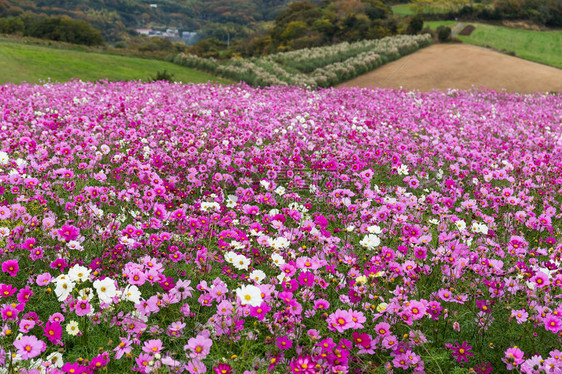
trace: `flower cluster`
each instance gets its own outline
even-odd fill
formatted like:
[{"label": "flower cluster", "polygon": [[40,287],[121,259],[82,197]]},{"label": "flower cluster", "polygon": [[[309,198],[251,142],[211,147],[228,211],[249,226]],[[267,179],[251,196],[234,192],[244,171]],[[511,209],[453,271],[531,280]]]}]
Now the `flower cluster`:
[{"label": "flower cluster", "polygon": [[[562,245],[559,238],[562,226],[562,97],[548,94],[520,95],[478,90],[423,93],[391,90],[273,88],[155,83],[74,83],[0,86],[0,373],[180,372],[185,373],[310,373],[491,372],[562,373]],[[406,44],[392,47],[400,53],[409,48]]]}]

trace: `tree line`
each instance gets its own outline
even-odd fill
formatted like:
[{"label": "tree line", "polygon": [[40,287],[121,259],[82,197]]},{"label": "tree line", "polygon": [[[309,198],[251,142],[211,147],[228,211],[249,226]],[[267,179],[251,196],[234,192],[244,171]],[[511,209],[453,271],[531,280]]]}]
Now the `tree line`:
[{"label": "tree line", "polygon": [[75,20],[65,16],[47,17],[36,17],[26,14],[20,16],[0,18],[0,33],[9,34],[13,34],[76,44],[80,44],[89,46],[104,45],[104,40],[101,31],[93,27],[87,22],[83,20]]}]

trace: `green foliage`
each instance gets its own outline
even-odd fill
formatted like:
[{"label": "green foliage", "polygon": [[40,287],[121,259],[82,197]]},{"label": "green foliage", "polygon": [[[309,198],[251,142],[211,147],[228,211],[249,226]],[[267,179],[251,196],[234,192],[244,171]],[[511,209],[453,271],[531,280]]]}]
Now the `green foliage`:
[{"label": "green foliage", "polygon": [[423,28],[423,26],[424,20],[422,15],[419,14],[415,16],[410,20],[409,26],[412,32],[412,33],[416,34],[420,32]]},{"label": "green foliage", "polygon": [[439,26],[437,30],[439,42],[445,42],[449,40],[451,33],[451,28],[447,26]]},{"label": "green foliage", "polygon": [[148,81],[150,82],[165,81],[170,82],[174,82],[174,74],[169,72],[165,69],[165,70],[156,72],[156,75],[152,76],[152,75],[148,77]]},{"label": "green foliage", "polygon": [[0,33],[15,34],[76,44],[81,44],[90,46],[103,44],[104,42],[101,32],[93,27],[85,21],[81,20],[74,20],[67,17],[56,17],[38,18],[26,16],[0,19]]},{"label": "green foliage", "polygon": [[202,57],[207,58],[219,58],[219,51],[226,49],[226,44],[222,42],[216,38],[210,38],[201,40],[186,49],[186,52]]},{"label": "green foliage", "polygon": [[274,26],[269,33],[272,43],[269,50],[288,51],[337,43],[343,41],[353,42],[363,39],[373,39],[395,34],[396,30],[395,20],[390,18],[391,10],[384,2],[376,0],[331,0],[315,3],[308,1],[303,1],[291,3],[288,8],[276,17]]}]

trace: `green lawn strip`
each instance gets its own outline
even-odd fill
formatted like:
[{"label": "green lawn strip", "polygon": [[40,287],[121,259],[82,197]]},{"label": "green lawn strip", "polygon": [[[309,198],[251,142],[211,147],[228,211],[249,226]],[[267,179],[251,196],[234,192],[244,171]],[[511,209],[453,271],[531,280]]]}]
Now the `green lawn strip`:
[{"label": "green lawn strip", "polygon": [[410,8],[410,4],[399,4],[391,6],[391,7],[393,14],[398,15],[414,15],[414,13]]},{"label": "green lawn strip", "polygon": [[174,79],[185,83],[190,82],[197,83],[213,81],[225,84],[231,83],[230,81],[161,60],[148,59],[62,49],[0,41],[0,84],[11,83],[36,82],[50,78],[54,81],[66,81],[76,78],[86,81],[109,80],[145,80],[158,71],[166,70],[174,75]]},{"label": "green lawn strip", "polygon": [[[489,46],[495,49],[511,51],[515,52],[518,57],[537,62],[557,67],[562,67],[562,31],[538,31],[518,29],[485,24],[464,22],[465,26],[470,24],[475,26],[475,30],[468,36],[457,35],[461,40],[468,43],[480,46]],[[423,24],[435,29],[440,25],[444,25],[452,28],[458,23],[453,21],[430,21]]]}]

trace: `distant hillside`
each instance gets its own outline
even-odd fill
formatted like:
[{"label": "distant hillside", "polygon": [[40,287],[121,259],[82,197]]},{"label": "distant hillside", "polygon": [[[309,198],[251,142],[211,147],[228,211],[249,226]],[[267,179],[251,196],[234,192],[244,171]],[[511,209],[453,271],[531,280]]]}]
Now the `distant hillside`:
[{"label": "distant hillside", "polygon": [[217,23],[231,23],[250,26],[254,23],[271,20],[282,10],[289,0],[148,0],[144,1],[136,0],[0,0],[0,17],[18,16],[25,12],[43,16],[65,15],[78,19],[83,19],[102,31],[106,40],[111,41],[127,39],[133,33],[132,29],[155,25],[171,27],[192,31],[198,30],[208,24]]}]

